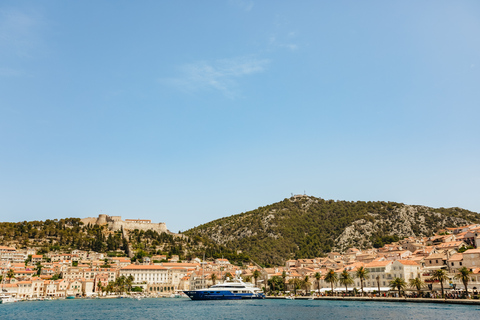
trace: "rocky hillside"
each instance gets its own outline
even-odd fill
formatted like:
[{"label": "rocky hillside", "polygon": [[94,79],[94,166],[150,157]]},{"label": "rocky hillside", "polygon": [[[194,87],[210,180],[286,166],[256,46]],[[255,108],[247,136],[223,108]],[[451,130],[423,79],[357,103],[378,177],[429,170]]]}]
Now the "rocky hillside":
[{"label": "rocky hillside", "polygon": [[266,265],[283,264],[286,259],[310,258],[320,256],[333,250],[343,251],[350,247],[365,248],[374,246],[378,247],[407,236],[430,236],[439,229],[480,222],[480,214],[459,208],[433,208],[389,202],[358,202],[336,201],[306,196],[296,196],[289,199],[247,212],[216,220],[196,227],[185,232],[188,236],[198,239],[211,240],[230,249],[240,251],[255,258],[259,262]]}]

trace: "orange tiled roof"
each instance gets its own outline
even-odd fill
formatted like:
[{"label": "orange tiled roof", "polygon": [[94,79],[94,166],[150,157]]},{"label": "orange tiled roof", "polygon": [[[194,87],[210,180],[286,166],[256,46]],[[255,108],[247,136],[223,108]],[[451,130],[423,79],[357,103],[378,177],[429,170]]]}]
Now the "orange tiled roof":
[{"label": "orange tiled roof", "polygon": [[399,262],[404,265],[408,265],[419,266],[417,262],[412,260],[396,260]]},{"label": "orange tiled roof", "polygon": [[461,253],[457,253],[453,255],[449,258],[449,261],[459,261],[463,260],[463,254]]},{"label": "orange tiled roof", "polygon": [[378,261],[373,261],[365,265],[365,268],[379,267],[383,267],[388,265],[392,263],[393,261],[386,260],[382,261],[380,261],[376,260]]},{"label": "orange tiled roof", "polygon": [[131,264],[120,269],[123,270],[167,270],[168,268],[158,265],[135,265]]}]

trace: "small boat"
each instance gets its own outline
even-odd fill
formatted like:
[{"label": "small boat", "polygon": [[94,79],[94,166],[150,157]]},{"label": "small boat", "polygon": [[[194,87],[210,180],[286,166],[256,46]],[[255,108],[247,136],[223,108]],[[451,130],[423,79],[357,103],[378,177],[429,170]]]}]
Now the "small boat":
[{"label": "small boat", "polygon": [[18,300],[12,296],[1,294],[0,297],[0,304],[3,304],[17,302]]},{"label": "small boat", "polygon": [[295,300],[295,297],[293,296],[286,296],[285,299],[290,300]]},{"label": "small boat", "polygon": [[67,296],[66,299],[75,299],[75,296]]}]

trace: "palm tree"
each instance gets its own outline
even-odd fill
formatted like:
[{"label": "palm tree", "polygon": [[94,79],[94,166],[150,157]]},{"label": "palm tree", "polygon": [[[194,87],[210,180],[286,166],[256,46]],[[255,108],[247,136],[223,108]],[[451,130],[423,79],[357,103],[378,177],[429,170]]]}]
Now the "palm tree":
[{"label": "palm tree", "polygon": [[283,271],[281,276],[283,281],[283,289],[285,295],[286,285],[286,279],[287,275],[286,271]]},{"label": "palm tree", "polygon": [[113,290],[113,286],[114,288],[113,282],[109,282],[105,289],[107,293],[108,294],[112,292]]},{"label": "palm tree", "polygon": [[369,273],[368,269],[365,269],[362,265],[356,272],[356,277],[360,279],[362,294],[362,296],[364,296],[364,292],[363,287],[364,281],[367,277]]},{"label": "palm tree", "polygon": [[466,293],[468,294],[468,283],[470,279],[470,275],[473,272],[465,267],[463,267],[458,270],[459,274],[458,272],[455,276],[456,279],[461,280],[464,285]]},{"label": "palm tree", "polygon": [[340,275],[339,280],[340,284],[344,285],[346,290],[345,293],[346,295],[348,291],[348,285],[350,285],[354,283],[354,281],[352,277],[349,272],[345,269]]},{"label": "palm tree", "polygon": [[115,290],[118,294],[119,291],[121,293],[125,291],[126,276],[121,276],[117,278],[114,284]]},{"label": "palm tree", "polygon": [[131,292],[132,288],[133,280],[134,282],[134,277],[131,275],[129,275],[126,279],[126,284],[128,292]]},{"label": "palm tree", "polygon": [[393,289],[398,289],[399,294],[399,298],[401,294],[401,290],[404,290],[406,286],[406,281],[401,278],[395,278],[394,280],[390,281],[390,287]]},{"label": "palm tree", "polygon": [[253,277],[255,281],[255,286],[258,287],[258,286],[257,282],[259,277],[260,277],[260,272],[258,270],[254,270],[253,275]]},{"label": "palm tree", "polygon": [[275,286],[277,281],[278,281],[278,277],[277,276],[273,276],[272,278],[267,281],[267,282],[270,286],[272,292],[276,291],[275,290]]},{"label": "palm tree", "polygon": [[444,290],[443,283],[447,280],[449,279],[445,271],[446,270],[439,269],[437,270],[435,270],[432,275],[431,280],[440,282],[442,294],[442,299],[444,296]]},{"label": "palm tree", "polygon": [[307,275],[306,275],[303,281],[303,285],[305,286],[305,294],[308,294],[308,289],[311,284],[309,280],[309,276]]},{"label": "palm tree", "polygon": [[321,274],[320,272],[316,272],[314,276],[317,281],[317,284],[318,294],[320,294],[320,284]]},{"label": "palm tree", "polygon": [[425,286],[424,282],[419,278],[421,277],[418,277],[414,279],[409,279],[409,287],[414,288],[416,288],[418,292],[418,296],[420,296],[421,292],[421,289]]},{"label": "palm tree", "polygon": [[216,283],[216,281],[217,277],[215,273],[212,273],[210,279],[211,277],[211,279],[213,283],[214,286]]},{"label": "palm tree", "polygon": [[275,286],[280,282],[280,278],[278,276],[274,276],[270,279],[270,283],[273,291],[275,291]]},{"label": "palm tree", "polygon": [[331,284],[331,288],[332,294],[333,296],[333,288],[335,283],[338,282],[338,277],[334,270],[332,269],[330,269],[326,275],[325,277],[325,281]]},{"label": "palm tree", "polygon": [[97,285],[98,291],[100,291],[100,292],[104,290],[104,287],[103,289],[102,284],[100,280]]},{"label": "palm tree", "polygon": [[9,269],[9,271],[7,273],[7,278],[11,279],[10,280],[15,277],[15,273],[13,269]]},{"label": "palm tree", "polygon": [[297,293],[297,291],[301,286],[303,282],[303,281],[297,278],[293,278],[289,280],[289,284],[290,284],[293,286],[294,292],[295,297]]}]

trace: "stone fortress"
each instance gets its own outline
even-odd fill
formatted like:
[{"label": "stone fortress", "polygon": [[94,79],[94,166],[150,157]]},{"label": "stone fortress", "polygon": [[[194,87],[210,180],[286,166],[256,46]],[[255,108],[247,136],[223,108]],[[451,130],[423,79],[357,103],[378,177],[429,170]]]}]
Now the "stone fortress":
[{"label": "stone fortress", "polygon": [[136,229],[145,231],[150,230],[156,231],[159,233],[163,233],[163,232],[174,235],[174,233],[170,232],[167,228],[165,223],[152,223],[151,220],[137,219],[126,219],[123,221],[120,216],[109,216],[105,214],[99,214],[98,218],[94,218],[90,217],[81,219],[81,221],[86,225],[90,224],[93,225],[107,226],[109,230],[114,232],[121,230],[134,230]]}]

